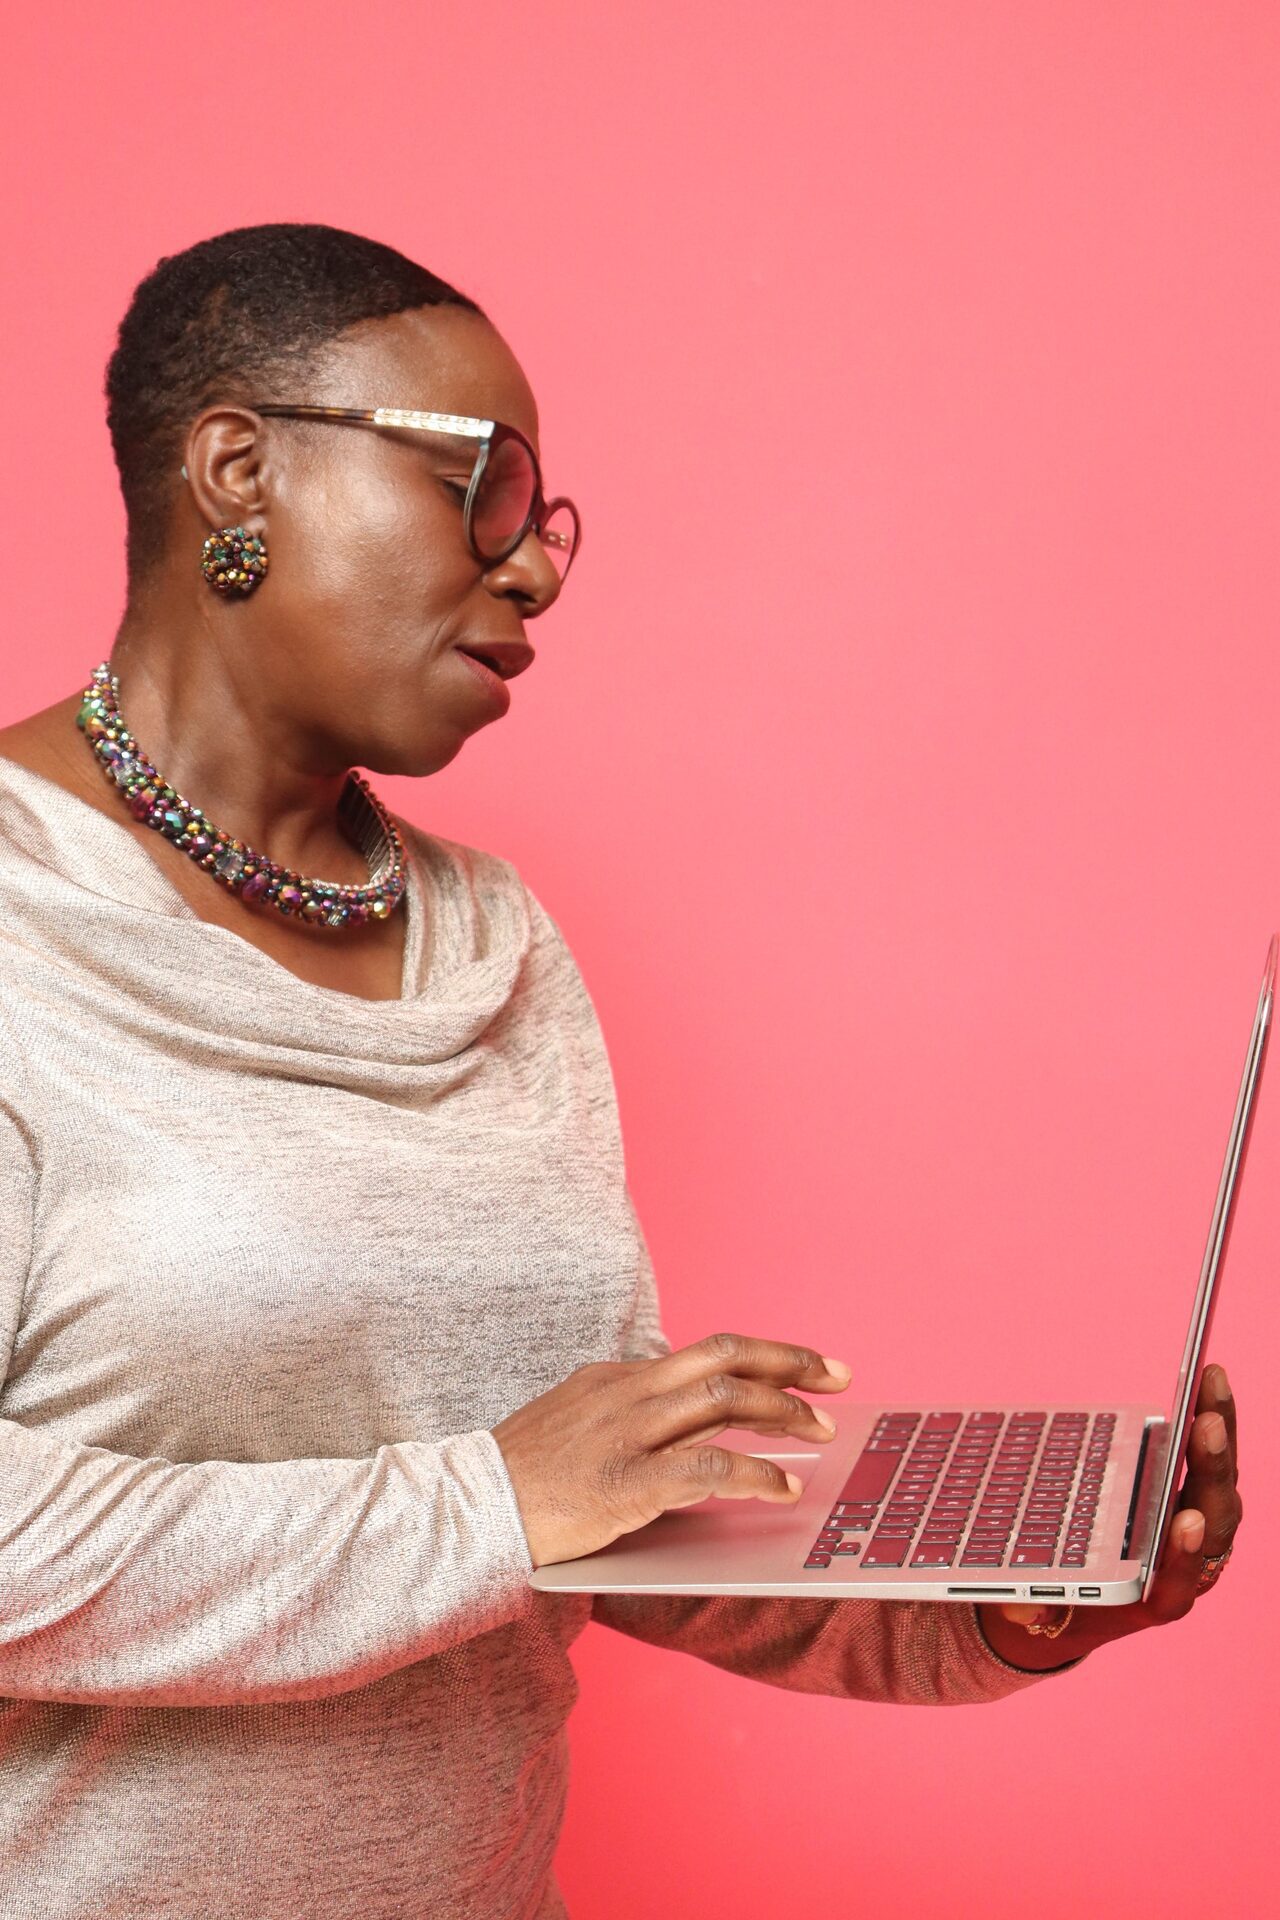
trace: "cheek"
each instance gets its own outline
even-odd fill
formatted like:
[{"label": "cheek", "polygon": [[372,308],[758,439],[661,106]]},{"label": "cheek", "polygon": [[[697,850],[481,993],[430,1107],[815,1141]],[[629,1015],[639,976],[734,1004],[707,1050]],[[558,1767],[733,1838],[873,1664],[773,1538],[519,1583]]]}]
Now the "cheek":
[{"label": "cheek", "polygon": [[349,624],[408,622],[418,627],[447,619],[474,587],[477,569],[467,546],[460,513],[445,497],[354,468],[349,472],[328,475],[309,490],[305,510],[289,512],[279,559],[272,553],[273,580],[285,575],[308,602]]}]

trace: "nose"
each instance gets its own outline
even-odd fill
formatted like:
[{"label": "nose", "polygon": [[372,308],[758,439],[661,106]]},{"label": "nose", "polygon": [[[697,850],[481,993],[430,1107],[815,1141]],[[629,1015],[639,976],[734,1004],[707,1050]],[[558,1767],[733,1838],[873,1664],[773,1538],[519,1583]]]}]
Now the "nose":
[{"label": "nose", "polygon": [[561,578],[536,532],[531,528],[518,547],[502,561],[487,570],[484,580],[487,589],[496,597],[512,598],[520,602],[523,618],[534,618],[547,610],[559,596],[562,584]]}]

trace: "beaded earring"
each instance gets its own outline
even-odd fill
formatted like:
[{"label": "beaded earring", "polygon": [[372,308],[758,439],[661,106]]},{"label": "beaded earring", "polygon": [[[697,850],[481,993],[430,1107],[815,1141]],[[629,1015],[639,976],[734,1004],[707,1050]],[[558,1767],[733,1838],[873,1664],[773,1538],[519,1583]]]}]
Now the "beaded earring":
[{"label": "beaded earring", "polygon": [[243,526],[224,528],[206,538],[202,551],[202,572],[209,585],[223,595],[237,592],[247,595],[257,587],[268,570],[269,560],[264,541],[260,535],[247,534]]}]

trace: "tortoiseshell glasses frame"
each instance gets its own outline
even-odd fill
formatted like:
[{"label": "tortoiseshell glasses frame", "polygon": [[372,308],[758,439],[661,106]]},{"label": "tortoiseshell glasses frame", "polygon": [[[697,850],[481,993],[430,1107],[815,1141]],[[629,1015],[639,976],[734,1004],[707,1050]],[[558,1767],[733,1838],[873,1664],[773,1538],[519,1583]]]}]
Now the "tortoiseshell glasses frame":
[{"label": "tortoiseshell glasses frame", "polygon": [[546,500],[537,456],[527,439],[514,427],[490,419],[384,406],[365,409],[249,402],[261,416],[376,425],[478,440],[479,444],[463,507],[464,528],[473,556],[488,568],[498,564],[517,549],[531,530],[536,532],[563,582],[581,543],[580,517],[572,501],[562,495]]}]

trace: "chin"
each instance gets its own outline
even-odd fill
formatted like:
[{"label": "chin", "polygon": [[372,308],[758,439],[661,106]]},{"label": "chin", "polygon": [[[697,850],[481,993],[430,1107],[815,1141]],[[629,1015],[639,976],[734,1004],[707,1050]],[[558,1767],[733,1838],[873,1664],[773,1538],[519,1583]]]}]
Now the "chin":
[{"label": "chin", "polygon": [[369,774],[415,778],[423,778],[440,771],[455,759],[471,736],[469,732],[442,729],[432,732],[428,738],[409,742],[384,740],[368,747],[368,757],[351,761],[367,770]]}]

